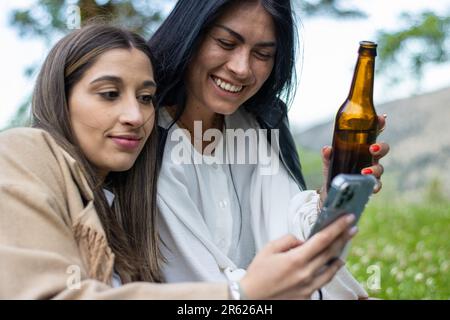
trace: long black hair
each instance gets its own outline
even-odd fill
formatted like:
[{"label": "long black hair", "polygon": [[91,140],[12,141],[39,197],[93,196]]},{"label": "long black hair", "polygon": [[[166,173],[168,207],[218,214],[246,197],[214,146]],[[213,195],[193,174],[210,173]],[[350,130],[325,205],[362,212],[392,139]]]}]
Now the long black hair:
[{"label": "long black hair", "polygon": [[[157,94],[158,104],[162,106],[174,105],[178,106],[178,117],[182,113],[186,100],[186,90],[184,79],[188,65],[198,49],[205,34],[224,11],[230,6],[241,0],[210,0],[206,1],[192,0],[179,0],[168,17],[155,33],[148,43],[152,51],[155,76],[158,78],[158,90]],[[280,102],[280,98],[284,96],[285,100],[290,103],[294,91],[293,82],[295,85],[295,65],[296,29],[290,0],[243,0],[247,1],[259,1],[268,13],[272,16],[275,26],[277,49],[273,69],[269,77],[258,92],[244,103],[245,107],[256,116],[269,110],[265,106],[286,109],[286,104]],[[282,110],[281,114],[285,115],[288,110]]]}]

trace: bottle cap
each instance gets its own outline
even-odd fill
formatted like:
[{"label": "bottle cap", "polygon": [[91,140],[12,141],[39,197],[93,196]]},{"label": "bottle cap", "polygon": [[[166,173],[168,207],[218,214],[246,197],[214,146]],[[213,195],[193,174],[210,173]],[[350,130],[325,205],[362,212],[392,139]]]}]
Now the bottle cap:
[{"label": "bottle cap", "polygon": [[368,52],[372,52],[374,55],[374,56],[378,55],[376,53],[377,45],[375,42],[369,41],[360,41],[360,45],[358,53],[359,51],[360,55],[364,50],[366,53],[368,49],[370,51]]},{"label": "bottle cap", "polygon": [[372,49],[377,47],[377,44],[375,42],[369,41],[360,41],[359,45],[365,48]]}]

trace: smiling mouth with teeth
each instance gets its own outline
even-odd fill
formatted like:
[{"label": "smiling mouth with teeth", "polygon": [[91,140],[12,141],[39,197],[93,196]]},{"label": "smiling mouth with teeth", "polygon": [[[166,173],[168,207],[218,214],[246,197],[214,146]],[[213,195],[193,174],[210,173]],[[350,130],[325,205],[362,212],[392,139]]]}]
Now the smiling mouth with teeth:
[{"label": "smiling mouth with teeth", "polygon": [[224,81],[224,80],[211,76],[211,77],[218,87],[227,92],[234,93],[238,93],[242,91],[244,87],[245,86],[237,86],[230,83]]}]

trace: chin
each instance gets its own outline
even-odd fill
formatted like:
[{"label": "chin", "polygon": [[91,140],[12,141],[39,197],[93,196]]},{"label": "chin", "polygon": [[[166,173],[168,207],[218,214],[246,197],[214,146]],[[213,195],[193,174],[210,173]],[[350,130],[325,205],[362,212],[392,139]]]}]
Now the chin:
[{"label": "chin", "polygon": [[216,104],[215,107],[214,107],[210,109],[216,113],[224,115],[230,115],[237,111],[239,109],[240,105],[235,105],[229,106],[231,105],[223,105],[221,106]]},{"label": "chin", "polygon": [[111,170],[109,171],[116,172],[122,172],[130,170],[133,166],[135,162],[136,161],[128,161],[121,163],[117,163],[111,166]]}]

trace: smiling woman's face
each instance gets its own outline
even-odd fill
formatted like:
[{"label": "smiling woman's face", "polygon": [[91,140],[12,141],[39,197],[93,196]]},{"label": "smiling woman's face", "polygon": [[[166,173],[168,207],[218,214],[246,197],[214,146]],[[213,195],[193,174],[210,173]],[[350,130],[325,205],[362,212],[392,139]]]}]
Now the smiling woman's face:
[{"label": "smiling woman's face", "polygon": [[198,108],[205,108],[220,114],[231,114],[247,100],[257,93],[272,72],[276,50],[276,38],[274,20],[258,1],[242,1],[235,4],[228,8],[205,35],[201,44],[188,69],[186,78],[187,94],[187,104],[194,105]]},{"label": "smiling woman's face", "polygon": [[85,156],[96,167],[100,178],[105,178],[110,171],[126,171],[132,167],[150,134],[154,126],[154,120],[155,110],[152,102],[156,89],[151,62],[148,57],[141,50],[133,49],[112,49],[100,55],[96,61],[73,87],[69,95],[68,101],[71,125],[77,142]]}]

